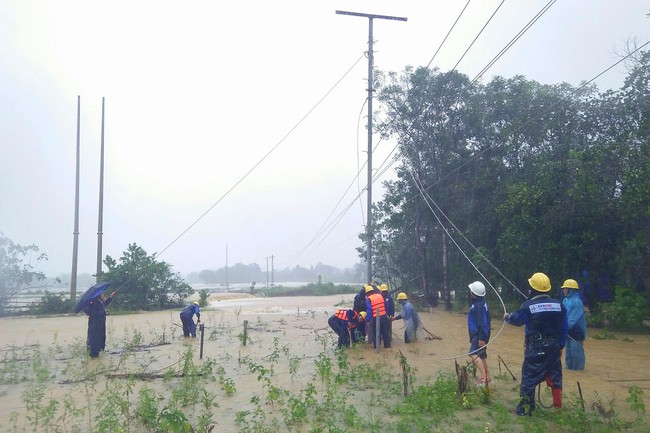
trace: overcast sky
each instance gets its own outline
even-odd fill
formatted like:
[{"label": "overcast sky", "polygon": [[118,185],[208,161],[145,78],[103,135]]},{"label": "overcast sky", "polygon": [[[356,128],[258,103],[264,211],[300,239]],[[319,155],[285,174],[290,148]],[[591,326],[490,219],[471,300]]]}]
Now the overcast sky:
[{"label": "overcast sky", "polygon": [[[36,244],[50,259],[39,268],[51,277],[71,272],[74,220],[77,96],[81,97],[81,169],[78,273],[95,273],[97,249],[101,99],[105,97],[105,168],[103,254],[117,258],[134,242],[183,273],[224,267],[228,244],[228,264],[257,263],[266,270],[267,257],[273,256],[275,268],[314,265],[319,262],[343,268],[357,263],[358,234],[364,230],[367,196],[354,200],[367,181],[364,169],[359,182],[353,182],[366,157],[366,98],[368,19],[334,14],[338,10],[408,17],[408,22],[374,20],[375,67],[399,72],[407,65],[427,65],[464,6],[466,1],[378,0],[307,1],[303,0],[187,1],[2,0],[0,8],[0,232],[20,245]],[[519,74],[546,84],[566,82],[577,86],[615,63],[633,38],[641,45],[650,39],[649,0],[559,0],[487,73],[483,82],[495,75],[510,77]],[[472,79],[548,2],[538,0],[506,1],[457,67]],[[444,71],[452,69],[501,0],[473,0],[432,64]],[[601,90],[621,87],[625,72],[623,64],[596,81]],[[394,147],[391,141],[379,142],[372,164],[378,168]],[[346,76],[298,127],[292,130],[342,76]],[[351,205],[337,225],[323,225]],[[379,200],[382,189],[375,184],[372,197]]]}]

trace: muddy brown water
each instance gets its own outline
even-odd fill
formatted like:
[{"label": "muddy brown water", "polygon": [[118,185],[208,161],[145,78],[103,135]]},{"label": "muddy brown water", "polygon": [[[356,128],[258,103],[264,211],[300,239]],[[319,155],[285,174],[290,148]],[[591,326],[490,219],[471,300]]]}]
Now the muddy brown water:
[{"label": "muddy brown water", "polygon": [[[203,360],[199,360],[200,339],[183,339],[177,311],[151,312],[126,315],[109,315],[107,319],[107,351],[88,364],[88,368],[104,373],[132,371],[163,372],[170,368],[177,368],[188,345],[193,347],[197,364],[212,358],[225,369],[225,375],[233,380],[237,390],[234,396],[225,396],[218,384],[214,385],[220,407],[216,410],[217,428],[221,431],[238,431],[234,413],[250,408],[250,397],[262,394],[260,382],[241,361],[247,357],[260,365],[268,365],[275,344],[300,361],[298,370],[290,374],[287,358],[283,355],[275,368],[274,376],[283,378],[282,385],[295,392],[314,377],[314,359],[325,349],[330,354],[335,337],[326,322],[338,305],[351,306],[353,295],[316,297],[256,298],[225,294],[211,299],[211,307],[202,309],[202,318],[205,325]],[[72,348],[83,348],[87,326],[87,318],[81,314],[46,318],[22,317],[0,319],[0,370],[13,363],[29,374],[34,353],[39,350],[50,374],[47,384],[46,399],[62,400],[73,393],[83,408],[84,400],[81,383],[66,383],[82,374],[83,360]],[[647,335],[613,334],[614,339],[595,339],[602,331],[590,328],[585,345],[587,363],[585,371],[564,371],[564,393],[577,397],[579,381],[587,405],[600,402],[606,406],[612,402],[618,413],[631,416],[626,400],[630,385],[643,389],[645,406],[650,409],[650,372],[647,367],[650,353],[650,339]],[[396,354],[401,351],[416,370],[416,386],[436,378],[440,372],[453,373],[455,358],[461,365],[467,361],[468,342],[466,315],[436,309],[418,312],[424,327],[442,340],[427,340],[421,330],[414,344],[403,344],[403,322],[394,322],[393,347],[376,351],[369,345],[363,344],[349,350],[349,360],[352,365],[383,363],[398,376],[402,374]],[[516,402],[523,351],[523,329],[507,325],[502,330],[501,312],[493,312],[493,335],[500,333],[489,345],[489,369],[500,378],[493,381],[493,392],[507,401]],[[26,408],[22,396],[27,386],[26,381],[16,384],[0,384],[0,431],[31,431],[25,418]],[[124,357],[124,347],[138,339],[145,345],[160,339],[164,335],[169,344],[149,347]],[[170,392],[169,385],[155,379],[145,384],[161,393]],[[250,342],[243,347],[238,336],[243,330],[243,321],[248,320]],[[511,380],[503,364],[497,362],[500,355],[518,381]],[[99,391],[105,387],[100,383],[95,387]]]}]

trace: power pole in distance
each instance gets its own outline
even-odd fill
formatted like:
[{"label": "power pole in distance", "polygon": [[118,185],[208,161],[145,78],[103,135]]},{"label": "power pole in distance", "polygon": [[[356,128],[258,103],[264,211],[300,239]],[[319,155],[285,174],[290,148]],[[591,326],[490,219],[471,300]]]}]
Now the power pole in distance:
[{"label": "power pole in distance", "polygon": [[368,18],[369,22],[368,77],[368,143],[367,150],[368,154],[367,195],[367,220],[366,233],[367,237],[366,241],[367,245],[367,279],[368,283],[372,283],[372,245],[373,231],[372,208],[372,135],[373,131],[372,114],[373,86],[373,19],[380,19],[402,21],[407,21],[406,17],[400,17],[343,11],[336,10],[336,14],[355,16]]}]

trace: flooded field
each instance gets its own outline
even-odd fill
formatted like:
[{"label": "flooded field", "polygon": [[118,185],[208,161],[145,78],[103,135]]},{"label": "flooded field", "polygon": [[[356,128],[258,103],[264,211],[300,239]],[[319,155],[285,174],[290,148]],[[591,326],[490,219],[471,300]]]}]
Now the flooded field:
[{"label": "flooded field", "polygon": [[[351,307],[352,295],[320,297],[256,298],[240,294],[224,293],[210,297],[210,307],[202,309],[202,321],[205,326],[203,339],[183,339],[178,312],[172,311],[107,316],[107,349],[97,360],[89,360],[84,353],[87,320],[84,314],[45,318],[23,317],[0,319],[0,431],[34,431],[35,417],[48,417],[47,404],[52,405],[52,418],[47,431],[99,431],[96,408],[107,409],[104,400],[111,392],[135,403],[143,387],[161,398],[178,394],[179,387],[206,388],[213,398],[202,413],[200,403],[194,402],[187,410],[197,415],[210,412],[215,431],[245,431],[255,420],[256,401],[267,401],[262,406],[270,414],[277,410],[279,419],[284,406],[269,399],[270,390],[277,388],[306,399],[305,387],[312,382],[320,392],[324,357],[332,359],[336,371],[335,336],[326,321],[339,305]],[[585,371],[564,371],[565,402],[579,402],[578,381],[587,410],[602,411],[604,418],[610,410],[626,419],[634,419],[635,414],[627,401],[630,387],[635,386],[642,392],[641,401],[650,409],[650,374],[647,369],[650,341],[648,335],[605,334],[606,339],[596,339],[602,332],[591,328],[585,345],[587,364]],[[369,369],[380,368],[384,378],[400,382],[402,375],[401,352],[412,370],[415,388],[441,376],[455,376],[455,362],[465,366],[468,349],[466,315],[434,309],[419,312],[424,328],[442,339],[430,341],[422,330],[414,344],[404,344],[402,321],[393,322],[393,347],[378,352],[366,343],[347,350],[349,366]],[[499,334],[488,347],[489,366],[495,378],[490,388],[493,399],[510,408],[516,405],[522,358],[523,329],[501,324],[500,320],[493,319],[493,335]],[[354,385],[359,395],[349,403],[360,417],[375,400],[397,403],[404,397],[400,392],[379,396],[380,384],[373,382],[382,379],[369,375],[366,383]],[[217,380],[200,380],[192,386],[171,376],[170,372],[181,372],[188,364],[188,351],[193,365],[200,369],[209,366]],[[481,425],[481,412],[469,410],[456,416],[471,418],[474,424]],[[248,322],[246,346],[243,342],[244,321]],[[291,431],[309,431],[308,425]],[[571,404],[565,404],[565,410],[576,410]],[[263,422],[273,425],[266,414]],[[332,413],[332,417],[345,415]]]}]

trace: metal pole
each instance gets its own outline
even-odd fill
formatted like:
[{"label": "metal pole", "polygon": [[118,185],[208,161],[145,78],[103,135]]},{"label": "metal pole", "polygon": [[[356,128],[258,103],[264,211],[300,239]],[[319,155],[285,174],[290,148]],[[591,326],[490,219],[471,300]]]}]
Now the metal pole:
[{"label": "metal pole", "polygon": [[380,310],[379,306],[376,310],[374,319],[375,321],[375,338],[376,350],[378,354],[380,351],[381,328],[380,319]]},{"label": "metal pole", "polygon": [[79,220],[79,188],[80,166],[80,97],[78,94],[77,119],[76,157],[76,170],[75,193],[74,221],[73,242],[72,268],[71,275],[71,280],[70,299],[74,302],[76,298],[77,274],[78,250]]},{"label": "metal pole", "polygon": [[98,228],[97,257],[96,280],[98,282],[100,281],[102,272],[102,247],[103,225],[103,205],[104,183],[104,128],[105,98],[102,96],[101,136],[101,143],[100,166],[100,178],[99,197]]},{"label": "metal pole", "polygon": [[373,132],[372,113],[373,85],[373,68],[374,64],[373,43],[373,19],[381,19],[403,21],[407,21],[407,18],[391,16],[371,14],[337,10],[336,14],[364,17],[369,19],[368,62],[368,143],[367,150],[368,154],[367,197],[367,220],[366,235],[367,253],[366,257],[367,263],[367,282],[371,283],[373,279],[372,262],[372,243],[373,235],[372,202],[372,136]]},{"label": "metal pole", "polygon": [[200,334],[200,354],[199,359],[202,359],[203,357],[204,337],[204,324],[200,324],[199,326]]},{"label": "metal pole", "polygon": [[229,291],[228,274],[228,243],[226,243],[226,261],[225,274],[226,290]]}]

